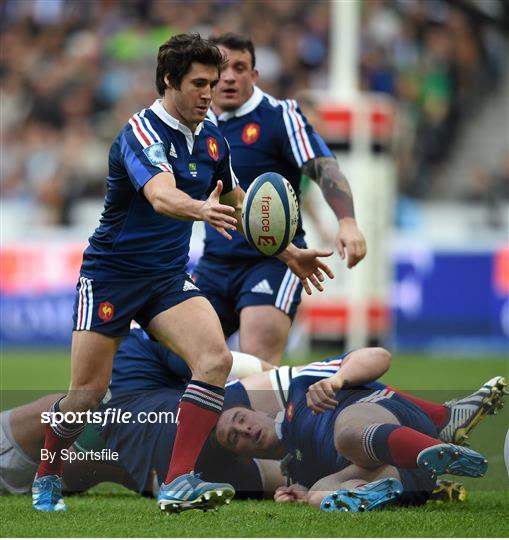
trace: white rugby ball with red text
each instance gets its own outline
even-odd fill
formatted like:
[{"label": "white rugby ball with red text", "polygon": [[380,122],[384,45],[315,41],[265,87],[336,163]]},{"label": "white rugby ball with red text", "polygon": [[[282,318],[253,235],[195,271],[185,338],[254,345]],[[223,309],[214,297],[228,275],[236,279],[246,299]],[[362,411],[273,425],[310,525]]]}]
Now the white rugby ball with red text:
[{"label": "white rugby ball with red text", "polygon": [[257,177],[248,188],[243,204],[242,213],[242,220],[245,235],[250,245],[262,254],[268,256],[276,255],[282,252],[291,242],[294,238],[298,222],[298,215],[299,211],[297,197],[290,183],[280,174],[273,172],[267,172]]}]

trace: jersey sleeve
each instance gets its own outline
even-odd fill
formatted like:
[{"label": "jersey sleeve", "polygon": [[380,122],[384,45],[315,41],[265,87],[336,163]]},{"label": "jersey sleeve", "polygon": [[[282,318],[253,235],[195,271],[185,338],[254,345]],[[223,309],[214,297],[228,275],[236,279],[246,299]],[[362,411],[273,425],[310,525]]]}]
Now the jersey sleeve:
[{"label": "jersey sleeve", "polygon": [[284,100],[280,102],[281,107],[280,128],[278,131],[281,135],[280,150],[289,162],[300,168],[307,162],[312,159],[319,157],[335,157],[323,140],[308,122],[298,106],[296,100]]},{"label": "jersey sleeve", "polygon": [[165,147],[159,136],[150,123],[149,119],[138,113],[132,116],[120,136],[120,150],[124,165],[130,179],[137,192],[154,176],[162,172],[174,173],[168,159]]},{"label": "jersey sleeve", "polygon": [[309,364],[299,371],[293,378],[293,382],[300,387],[306,387],[321,379],[328,378],[336,374],[340,368],[344,358],[350,353],[348,352],[338,357],[327,359],[323,361],[315,362]]},{"label": "jersey sleeve", "polygon": [[217,181],[220,180],[223,182],[223,187],[222,194],[227,194],[240,184],[235,174],[231,165],[231,154],[228,142],[223,138],[225,145],[225,150],[223,158],[218,164],[209,189],[207,195],[211,193],[217,185]]}]

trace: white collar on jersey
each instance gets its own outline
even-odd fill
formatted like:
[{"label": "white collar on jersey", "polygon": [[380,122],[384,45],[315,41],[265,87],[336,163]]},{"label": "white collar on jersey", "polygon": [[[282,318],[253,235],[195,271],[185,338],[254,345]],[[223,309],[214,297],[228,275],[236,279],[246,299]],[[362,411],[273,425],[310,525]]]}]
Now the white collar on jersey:
[{"label": "white collar on jersey", "polygon": [[194,142],[194,137],[198,136],[203,128],[203,122],[198,124],[193,134],[191,130],[177,119],[167,112],[162,103],[163,100],[157,99],[150,108],[160,119],[172,128],[183,133],[186,138],[187,146],[190,154],[192,153]]},{"label": "white collar on jersey", "polygon": [[[226,111],[217,116],[213,112],[213,116],[217,118],[217,120],[222,121],[226,121],[236,117],[240,117],[248,114],[258,107],[262,100],[264,96],[264,94],[262,90],[255,85],[253,88],[253,93],[249,99],[245,102],[237,109],[233,111]],[[210,112],[212,109],[209,109]]]},{"label": "white collar on jersey", "polygon": [[275,419],[275,428],[276,434],[279,440],[282,440],[283,437],[282,432],[282,424],[284,420],[285,415],[285,411],[279,411],[276,416]]}]

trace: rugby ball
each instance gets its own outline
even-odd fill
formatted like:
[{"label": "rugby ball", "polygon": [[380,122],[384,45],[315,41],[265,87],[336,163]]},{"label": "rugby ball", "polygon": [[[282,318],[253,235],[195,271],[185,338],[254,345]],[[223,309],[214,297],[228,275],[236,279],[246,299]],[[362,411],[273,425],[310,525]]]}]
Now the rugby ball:
[{"label": "rugby ball", "polygon": [[284,251],[294,238],[297,226],[299,213],[297,197],[290,183],[280,174],[273,172],[267,172],[257,177],[248,188],[243,204],[242,213],[242,221],[245,235],[250,245],[263,255],[270,256],[276,255]]}]

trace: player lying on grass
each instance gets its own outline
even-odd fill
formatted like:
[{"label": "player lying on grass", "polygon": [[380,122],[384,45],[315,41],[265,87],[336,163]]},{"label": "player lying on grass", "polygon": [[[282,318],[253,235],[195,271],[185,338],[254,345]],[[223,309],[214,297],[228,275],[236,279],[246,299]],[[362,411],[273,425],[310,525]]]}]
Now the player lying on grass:
[{"label": "player lying on grass", "polygon": [[[75,443],[76,450],[100,450],[105,447],[120,452],[120,462],[84,462],[65,465],[64,475],[67,491],[81,491],[102,481],[114,481],[141,492],[152,489],[154,468],[160,478],[165,474],[166,461],[175,437],[175,423],[139,424],[125,424],[112,423],[100,429],[101,438],[95,425],[90,425]],[[135,414],[145,411],[176,411],[190,373],[185,363],[174,354],[151,340],[139,329],[132,330],[130,336],[124,340],[115,358],[111,383],[106,401],[102,408],[115,408]],[[0,479],[4,490],[13,493],[27,493],[36,467],[34,462],[39,459],[43,435],[41,416],[57,396],[47,396],[32,403],[1,414],[1,436],[2,468]],[[286,367],[252,375],[226,386],[226,406],[238,404],[256,408],[274,417],[286,408],[289,385],[297,369]],[[228,479],[237,489],[253,497],[265,492],[271,494],[283,481],[276,462],[265,460],[220,460],[216,452],[203,452],[198,467],[212,478]],[[474,394],[449,406],[435,404],[407,394],[408,399],[414,399],[429,415],[445,441],[462,439],[490,409],[486,403],[497,383],[491,381]],[[343,374],[347,365],[363,367],[368,363],[379,365],[378,369],[381,373],[387,368],[390,357],[386,351],[377,348],[354,351],[343,360]],[[337,362],[312,364],[323,374],[335,372]],[[374,388],[389,388],[375,382]],[[260,364],[254,360],[254,368],[260,370]],[[492,408],[499,402],[495,398]]]},{"label": "player lying on grass", "polygon": [[[295,484],[276,490],[276,501],[305,501],[326,511],[366,511],[395,500],[403,504],[423,504],[434,489],[437,475],[452,474],[475,477],[484,476],[488,463],[481,454],[452,443],[464,441],[474,423],[480,418],[482,409],[487,410],[499,405],[506,387],[505,379],[499,377],[492,379],[478,392],[459,402],[449,410],[444,406],[428,403],[376,382],[370,382],[388,369],[389,359],[364,353],[371,349],[361,349],[328,362],[313,363],[301,370],[291,382],[284,418],[280,421],[253,409],[235,406],[223,412],[215,429],[217,442],[232,452],[246,457],[284,460],[290,477],[294,480]],[[473,412],[475,402],[478,411],[465,422],[469,410]]]}]

